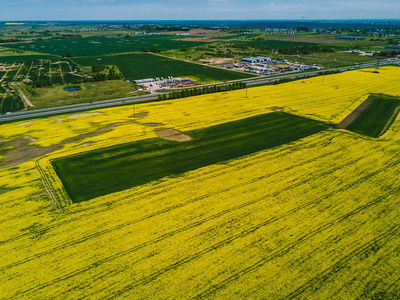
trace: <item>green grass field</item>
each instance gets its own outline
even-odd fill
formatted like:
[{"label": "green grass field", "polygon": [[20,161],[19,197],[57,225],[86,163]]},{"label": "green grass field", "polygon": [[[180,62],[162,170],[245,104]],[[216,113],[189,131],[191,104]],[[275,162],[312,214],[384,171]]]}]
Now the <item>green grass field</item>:
[{"label": "green grass field", "polygon": [[236,158],[303,138],[327,128],[326,124],[312,120],[284,113],[271,113],[211,127],[205,129],[186,132],[193,140],[184,142],[169,141],[157,138],[115,146],[57,160],[53,164],[72,200],[76,203],[143,184],[169,176],[179,174],[209,165]]},{"label": "green grass field", "polygon": [[399,99],[388,97],[379,96],[349,125],[346,129],[362,134],[373,137],[378,137],[384,128],[391,118],[395,111],[397,107],[399,107],[400,103]]},{"label": "green grass field", "polygon": [[114,98],[121,98],[136,95],[147,92],[129,93],[135,89],[135,86],[122,80],[106,80],[108,81],[80,83],[81,90],[73,92],[65,91],[65,85],[59,85],[51,87],[36,88],[32,88],[28,86],[23,87],[25,93],[35,106],[35,108],[40,108],[53,107],[72,104],[103,100]]},{"label": "green grass field", "polygon": [[178,42],[179,37],[175,36],[170,36],[162,35],[160,36],[143,36],[121,37],[109,37],[105,36],[54,40],[38,40],[28,43],[17,43],[4,45],[3,47],[11,47],[11,48],[52,54],[60,56],[68,52],[75,56],[89,56],[104,55],[112,53],[117,53],[141,51],[141,48],[149,49],[155,47],[163,51],[173,49],[177,49],[197,46],[206,43],[204,42],[185,41],[179,40]]},{"label": "green grass field", "polygon": [[29,61],[44,59],[46,60],[53,59],[57,59],[58,57],[54,55],[40,54],[36,55],[25,55],[5,56],[0,56],[0,63],[9,63]]},{"label": "green grass field", "polygon": [[218,82],[226,80],[233,80],[254,77],[254,75],[236,72],[204,66],[150,54],[142,53],[134,53],[131,54],[96,57],[75,58],[72,60],[79,64],[88,66],[97,64],[112,65],[116,65],[122,73],[126,79],[132,80],[136,79],[173,76],[176,77],[188,77],[200,83],[207,83]]},{"label": "green grass field", "polygon": [[268,39],[264,39],[266,40],[256,41],[247,40],[241,41],[232,41],[232,43],[242,43],[250,45],[259,46],[269,47],[279,49],[283,48],[287,48],[297,46],[307,46],[305,47],[314,46],[320,46],[319,44],[315,43],[299,42],[287,41]]}]

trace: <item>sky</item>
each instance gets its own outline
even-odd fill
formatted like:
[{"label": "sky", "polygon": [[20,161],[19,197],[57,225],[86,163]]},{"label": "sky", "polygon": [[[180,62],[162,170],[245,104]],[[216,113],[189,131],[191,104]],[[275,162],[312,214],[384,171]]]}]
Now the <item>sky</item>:
[{"label": "sky", "polygon": [[147,0],[143,1],[135,0],[0,0],[0,21],[71,20],[253,20],[299,20],[303,17],[308,20],[325,19],[400,19],[400,0]]}]

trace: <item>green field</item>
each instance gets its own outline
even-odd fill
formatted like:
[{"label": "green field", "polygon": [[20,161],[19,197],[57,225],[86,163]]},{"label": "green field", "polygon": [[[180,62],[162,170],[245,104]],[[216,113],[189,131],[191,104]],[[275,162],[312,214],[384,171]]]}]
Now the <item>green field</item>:
[{"label": "green field", "polygon": [[209,165],[236,158],[303,138],[327,128],[328,126],[320,122],[284,113],[271,113],[211,127],[205,129],[186,132],[193,140],[184,142],[169,141],[157,138],[119,145],[57,160],[53,164],[67,191],[72,201],[76,203],[143,184],[169,176],[179,174]]},{"label": "green field", "polygon": [[297,46],[303,46],[308,47],[313,46],[317,47],[321,45],[316,43],[299,42],[287,41],[268,39],[264,39],[266,40],[256,41],[250,41],[246,40],[242,41],[234,41],[231,43],[243,43],[252,46],[261,46],[274,48],[279,49],[287,48]]},{"label": "green field", "polygon": [[98,64],[111,65],[116,65],[122,73],[126,79],[133,80],[137,79],[172,76],[177,77],[188,77],[198,82],[205,83],[219,82],[226,80],[233,80],[254,77],[254,75],[236,72],[195,64],[151,54],[141,53],[135,53],[133,54],[118,55],[110,56],[96,57],[74,58],[72,60],[81,65],[89,66]]},{"label": "green field", "polygon": [[57,55],[64,55],[68,52],[75,56],[89,56],[104,55],[112,53],[119,53],[141,51],[142,48],[148,49],[155,47],[163,51],[174,49],[184,48],[197,46],[205,43],[206,42],[183,41],[177,40],[182,38],[175,36],[168,36],[164,35],[158,36],[141,36],[123,37],[108,37],[104,36],[83,38],[75,38],[55,40],[37,40],[33,42],[25,43],[18,43],[3,45],[3,47],[10,47],[15,49],[19,49]]},{"label": "green field", "polygon": [[3,114],[3,113],[16,111],[21,109],[24,108],[24,104],[20,98],[15,90],[11,90],[4,87],[5,86],[0,86],[0,113]]},{"label": "green field", "polygon": [[373,137],[378,137],[395,112],[396,108],[400,106],[400,102],[399,99],[388,97],[378,96],[348,127],[347,125],[346,129],[362,134]]},{"label": "green field", "polygon": [[58,58],[57,56],[53,55],[40,54],[38,55],[25,55],[5,56],[0,56],[0,63],[10,63],[28,61],[45,59],[44,60],[54,59]]},{"label": "green field", "polygon": [[108,81],[91,82],[83,83],[79,85],[81,89],[79,91],[71,92],[64,89],[66,85],[58,85],[50,87],[36,88],[32,88],[28,86],[22,87],[27,96],[35,106],[35,108],[42,108],[51,107],[96,101],[110,99],[147,94],[147,92],[142,92],[130,93],[135,89],[135,85],[122,80],[106,80]]},{"label": "green field", "polygon": [[26,56],[27,60],[23,60],[24,57],[19,57],[17,61],[13,61],[0,63],[0,80],[4,83],[19,82],[28,79],[34,83],[40,80],[47,80],[53,84],[60,84],[69,83],[77,80],[81,80],[86,77],[82,73],[82,69],[74,63],[67,59],[41,59],[33,60],[31,56]]}]

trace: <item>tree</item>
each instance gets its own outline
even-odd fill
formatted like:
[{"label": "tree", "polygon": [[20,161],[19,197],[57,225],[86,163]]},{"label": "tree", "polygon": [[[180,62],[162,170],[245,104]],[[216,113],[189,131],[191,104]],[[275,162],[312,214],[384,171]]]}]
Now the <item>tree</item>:
[{"label": "tree", "polygon": [[66,55],[67,58],[70,58],[74,56],[72,54],[68,52]]}]

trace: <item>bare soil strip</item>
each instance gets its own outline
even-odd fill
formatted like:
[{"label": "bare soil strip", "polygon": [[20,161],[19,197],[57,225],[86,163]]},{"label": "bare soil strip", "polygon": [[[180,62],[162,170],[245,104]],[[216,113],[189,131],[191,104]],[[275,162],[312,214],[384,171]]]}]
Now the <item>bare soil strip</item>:
[{"label": "bare soil strip", "polygon": [[173,129],[165,129],[167,130],[162,130],[157,132],[157,134],[160,138],[173,141],[177,141],[182,142],[191,140],[191,137],[181,133]]},{"label": "bare soil strip", "polygon": [[25,105],[25,107],[34,107],[34,106],[23,92],[21,89],[16,89],[18,93],[23,101]]},{"label": "bare soil strip", "polygon": [[12,141],[6,142],[3,148],[14,147],[7,151],[0,162],[0,168],[17,166],[17,165],[46,154],[52,152],[61,148],[59,145],[55,146],[45,147],[44,148],[34,145],[27,145],[32,142],[29,138],[23,137]]},{"label": "bare soil strip", "polygon": [[95,132],[88,133],[79,135],[75,137],[69,138],[63,141],[57,145],[46,147],[41,147],[34,145],[29,145],[33,140],[28,137],[21,137],[17,139],[7,142],[0,144],[0,150],[3,150],[5,153],[0,161],[0,168],[13,167],[52,152],[61,149],[64,145],[82,140],[88,138],[103,134],[112,128],[121,125],[118,123],[116,123],[102,128]]},{"label": "bare soil strip", "polygon": [[148,116],[148,113],[146,112],[142,113],[138,113],[133,115],[135,116],[132,117],[142,119]]},{"label": "bare soil strip", "polygon": [[362,103],[348,116],[339,124],[338,125],[337,127],[341,129],[344,129],[349,125],[366,109],[373,101],[376,97],[374,96],[370,96]]},{"label": "bare soil strip", "polygon": [[155,127],[159,127],[164,125],[165,124],[157,123],[147,123],[143,124],[144,126]]}]

